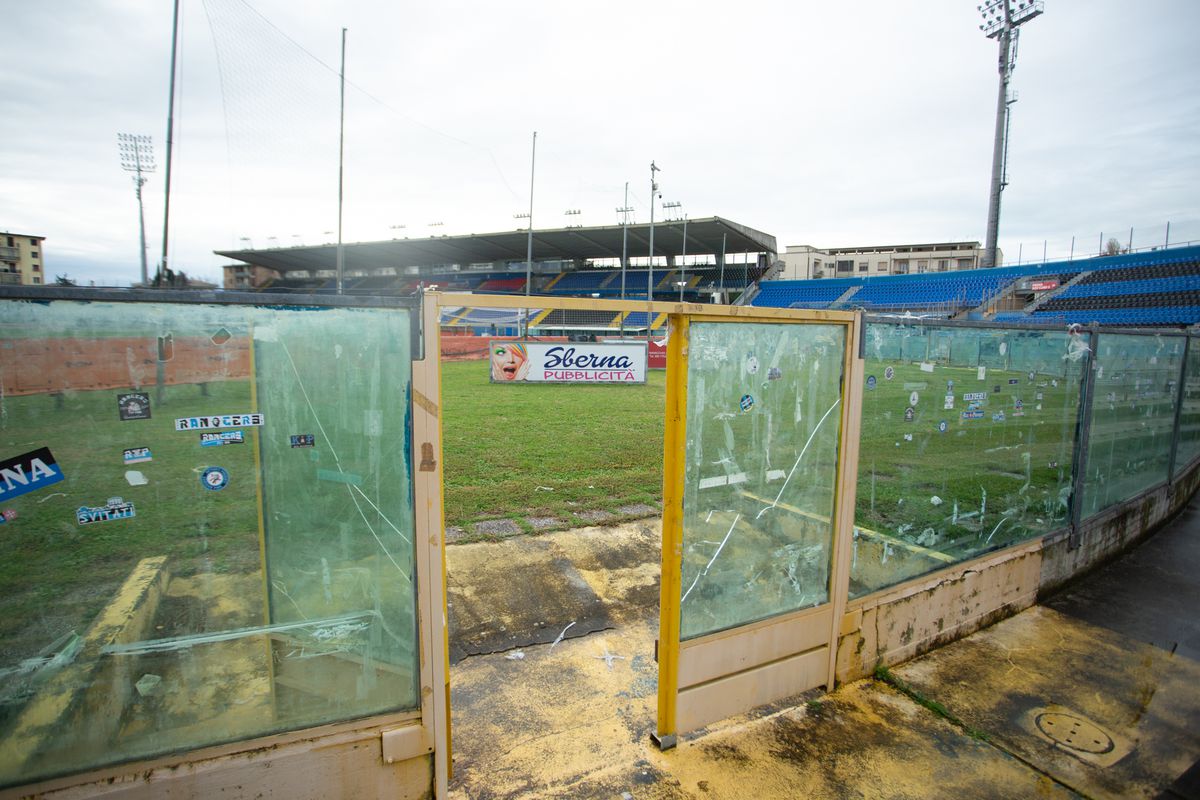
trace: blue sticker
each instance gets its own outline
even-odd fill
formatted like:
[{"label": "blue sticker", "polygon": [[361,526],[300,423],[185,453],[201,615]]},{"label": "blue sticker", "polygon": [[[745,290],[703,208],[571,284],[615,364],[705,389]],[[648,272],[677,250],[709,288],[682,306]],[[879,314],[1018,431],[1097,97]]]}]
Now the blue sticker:
[{"label": "blue sticker", "polygon": [[884,376],[886,380],[892,380],[894,376],[895,372],[893,366],[887,366],[884,371]]},{"label": "blue sticker", "polygon": [[44,447],[34,451],[0,461],[0,501],[6,501],[21,495],[47,487],[64,479],[62,470],[48,448]]},{"label": "blue sticker", "polygon": [[244,443],[244,432],[240,430],[235,431],[205,432],[200,433],[200,444],[205,447],[220,446],[227,444],[240,444]]},{"label": "blue sticker", "polygon": [[947,393],[953,393],[954,387],[954,380],[947,380],[947,390],[946,388]]},{"label": "blue sticker", "polygon": [[740,407],[743,412],[748,412],[754,407],[754,399],[751,395],[747,394],[741,397],[740,402]]},{"label": "blue sticker", "polygon": [[213,491],[218,491],[224,488],[228,483],[229,476],[227,471],[220,467],[208,467],[202,472],[200,480],[205,489]]},{"label": "blue sticker", "polygon": [[993,414],[992,419],[997,422],[1005,422],[1005,415],[1004,411],[1000,411]]},{"label": "blue sticker", "polygon": [[315,437],[313,433],[304,434],[290,435],[290,446],[293,448],[310,448],[315,446]]},{"label": "blue sticker", "polygon": [[126,465],[137,463],[152,461],[152,454],[149,448],[142,447],[132,448],[123,450],[123,460]]},{"label": "blue sticker", "polygon": [[877,380],[875,376],[871,375],[866,378],[866,388],[869,390],[873,390],[876,388]]},{"label": "blue sticker", "polygon": [[944,433],[947,431],[948,427],[947,421],[941,420],[938,424],[938,429],[940,433]]},{"label": "blue sticker", "polygon": [[129,518],[136,516],[135,509],[133,503],[124,501],[121,497],[113,497],[108,500],[105,506],[93,507],[80,507],[77,511],[77,521],[79,525],[83,525]]},{"label": "blue sticker", "polygon": [[984,415],[983,409],[969,409],[961,413],[961,419],[966,420],[982,419]]}]

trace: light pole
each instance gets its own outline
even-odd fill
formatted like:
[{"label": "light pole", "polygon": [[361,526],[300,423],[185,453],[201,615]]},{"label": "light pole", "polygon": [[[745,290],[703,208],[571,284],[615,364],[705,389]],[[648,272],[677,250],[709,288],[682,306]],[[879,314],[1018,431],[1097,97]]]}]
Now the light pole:
[{"label": "light pole", "polygon": [[[684,286],[687,281],[683,278],[686,274],[686,247],[687,225],[688,220],[685,212],[682,217],[683,221],[683,237],[681,257],[681,279],[678,283],[680,288],[679,293],[680,303],[684,298]],[[674,201],[669,203],[663,203],[664,210],[669,209],[673,209],[677,215],[682,204],[678,201]]]},{"label": "light pole", "polygon": [[139,211],[141,281],[144,288],[148,283],[148,275],[142,188],[147,179],[143,175],[155,171],[152,141],[150,136],[118,133],[118,144],[122,168],[134,173],[133,178]]},{"label": "light pole", "polygon": [[[648,302],[652,302],[653,278],[654,229],[654,200],[658,189],[658,185],[655,181],[655,173],[662,170],[658,169],[653,160],[650,166],[651,174],[649,241],[648,287],[648,293],[647,298]],[[649,325],[649,319],[646,324]]]},{"label": "light pole", "polygon": [[1006,167],[1009,107],[1015,100],[1009,98],[1009,85],[1015,64],[1019,26],[1043,13],[1043,3],[1039,0],[987,0],[977,7],[983,17],[983,23],[979,26],[988,38],[996,38],[1000,45],[998,62],[999,82],[989,201],[989,207],[985,247],[981,267],[995,267],[996,261],[1001,192],[1006,185]]},{"label": "light pole", "polygon": [[[534,186],[536,159],[536,141],[537,131],[532,133],[530,191],[528,221],[526,275],[525,292],[527,299],[531,296],[533,233],[533,216]],[[528,303],[523,311],[523,337],[528,338],[528,322],[529,310]]]},{"label": "light pole", "polygon": [[569,217],[578,216],[582,213],[580,209],[568,209],[564,211],[564,216],[568,217],[568,221],[564,226],[568,228],[573,227],[582,227],[581,223],[574,223],[573,225]]},{"label": "light pole", "polygon": [[[616,209],[617,213],[622,215],[622,233],[621,280],[621,299],[624,300],[626,295],[627,244],[629,215],[633,210],[628,203],[628,182],[625,182],[625,201],[623,207]],[[620,337],[624,341],[624,320],[625,316],[623,312],[620,316]]]}]

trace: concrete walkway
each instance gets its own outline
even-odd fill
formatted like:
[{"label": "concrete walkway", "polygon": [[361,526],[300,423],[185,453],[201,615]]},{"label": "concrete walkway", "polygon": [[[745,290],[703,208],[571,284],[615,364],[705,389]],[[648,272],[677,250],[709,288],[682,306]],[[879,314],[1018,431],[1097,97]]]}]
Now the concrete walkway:
[{"label": "concrete walkway", "polygon": [[687,737],[673,751],[659,752],[649,740],[655,715],[658,551],[657,521],[452,547],[448,550],[455,664],[451,669],[455,772],[450,794],[456,798],[856,798],[1197,797],[1194,764],[1200,756],[1200,663],[1195,662],[1200,587],[1200,506],[1195,500],[1187,512],[1135,552],[1041,605],[892,670],[888,681],[866,680],[766,707]]}]

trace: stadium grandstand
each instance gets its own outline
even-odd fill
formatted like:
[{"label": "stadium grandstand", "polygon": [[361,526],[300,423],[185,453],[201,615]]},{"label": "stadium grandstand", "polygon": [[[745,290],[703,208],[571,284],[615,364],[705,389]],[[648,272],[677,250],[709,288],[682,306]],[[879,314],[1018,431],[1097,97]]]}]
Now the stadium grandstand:
[{"label": "stadium grandstand", "polygon": [[[411,295],[423,289],[494,294],[529,294],[533,296],[679,300],[694,302],[744,302],[758,282],[779,267],[775,237],[719,217],[659,222],[653,226],[653,265],[649,264],[651,225],[639,224],[535,230],[532,237],[533,255],[528,288],[526,271],[529,230],[344,244],[343,293],[354,295]],[[327,294],[337,291],[337,246],[327,245],[216,252],[239,263],[225,266],[225,288],[289,294]],[[619,332],[642,333],[664,327],[664,315],[539,309],[536,303],[528,311],[529,332],[536,335],[601,336]],[[524,326],[526,311],[463,308],[446,310],[441,321],[447,332],[511,335]]]},{"label": "stadium grandstand", "polygon": [[755,306],[861,310],[877,313],[911,313],[929,317],[984,319],[1008,322],[1184,327],[1200,323],[1200,245],[1189,245],[1109,256],[1008,267],[913,275],[889,275],[807,280],[763,280],[750,301]]}]

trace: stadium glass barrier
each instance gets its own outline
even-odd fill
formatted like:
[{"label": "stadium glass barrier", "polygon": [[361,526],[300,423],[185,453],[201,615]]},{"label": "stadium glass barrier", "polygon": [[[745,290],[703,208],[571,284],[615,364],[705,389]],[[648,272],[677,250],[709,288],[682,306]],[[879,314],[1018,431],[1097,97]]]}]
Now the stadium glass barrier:
[{"label": "stadium glass barrier", "polygon": [[1183,335],[1137,334],[1100,332],[1096,338],[1086,466],[1081,499],[1081,517],[1086,519],[1170,478],[1172,449],[1175,438],[1176,414],[1186,341]]},{"label": "stadium glass barrier", "polygon": [[856,598],[1069,525],[1080,401],[1087,362],[1087,337],[1060,331],[1003,329],[929,323],[868,322],[864,337],[865,372],[854,536],[848,596]]},{"label": "stadium glass barrier", "polygon": [[1190,336],[1187,341],[1180,404],[1177,442],[1172,471],[1173,478],[1200,455],[1200,343]]},{"label": "stadium glass barrier", "polygon": [[861,372],[853,313],[769,309],[758,320],[739,309],[705,313],[682,307],[670,316],[667,368],[667,416],[664,441],[663,575],[661,590],[657,740],[663,748],[674,746],[676,737],[743,710],[821,685],[833,687],[836,633],[846,602],[845,585],[852,520],[852,498]]},{"label": "stadium glass barrier", "polygon": [[784,613],[828,602],[834,501],[840,426],[840,409],[845,333],[841,326],[695,322],[691,324],[688,370],[686,473],[683,494],[681,636],[683,641]]},{"label": "stadium glass barrier", "polygon": [[360,718],[412,719],[421,717],[418,582],[414,527],[411,396],[415,312],[396,303],[359,307],[275,306],[145,300],[169,293],[141,293],[143,303],[90,299],[121,294],[77,292],[35,301],[0,299],[0,534],[8,552],[0,578],[0,786],[12,786],[100,767]]}]

